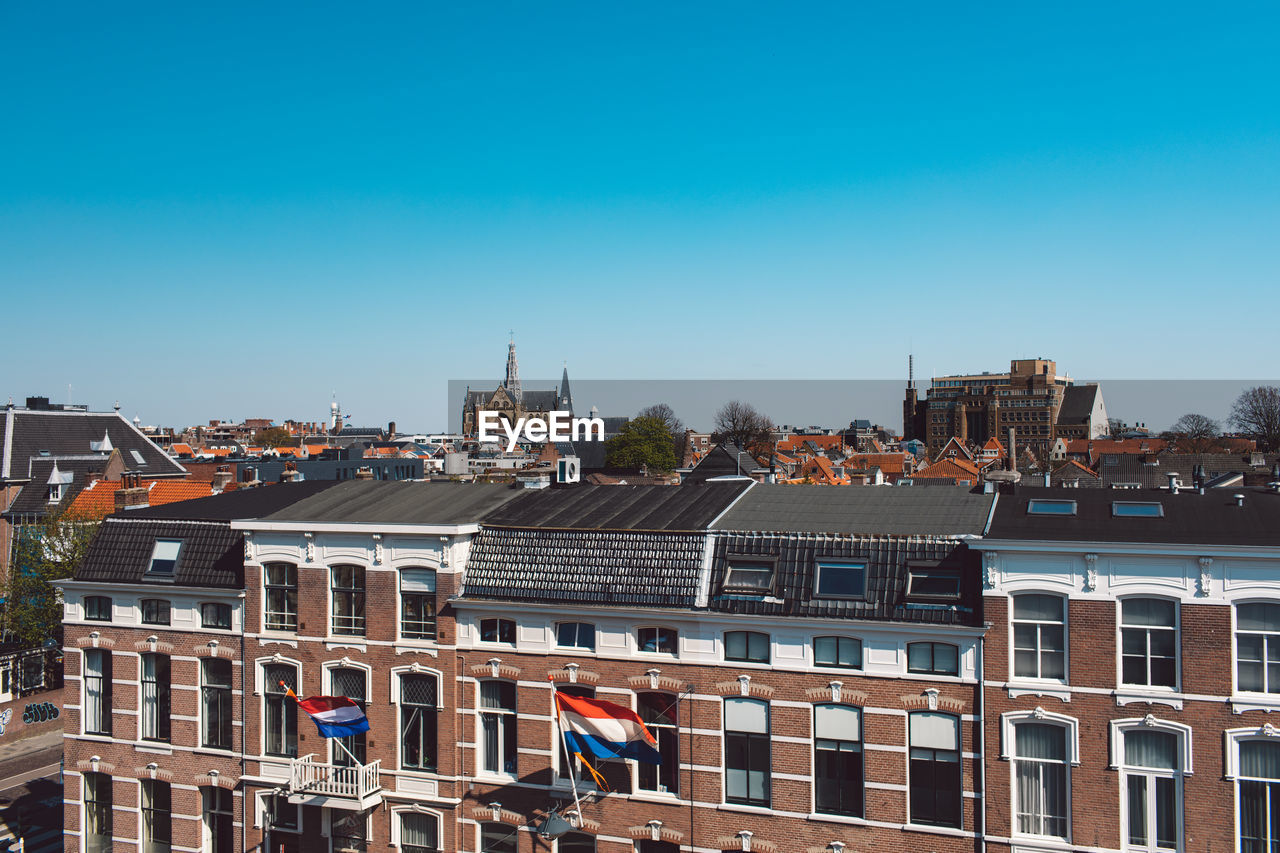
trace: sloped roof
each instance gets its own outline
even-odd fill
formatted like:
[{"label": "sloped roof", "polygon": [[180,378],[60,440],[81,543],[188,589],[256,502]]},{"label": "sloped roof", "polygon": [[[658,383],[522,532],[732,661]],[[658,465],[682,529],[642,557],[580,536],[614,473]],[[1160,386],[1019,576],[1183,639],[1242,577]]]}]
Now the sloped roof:
[{"label": "sloped roof", "polygon": [[[123,486],[122,481],[95,480],[80,491],[70,506],[70,512],[77,517],[100,518],[113,512],[115,507],[115,493]],[[141,483],[148,488],[148,501],[151,507],[212,496],[212,485],[206,481],[174,480],[150,480]]]},{"label": "sloped roof", "polygon": [[[595,605],[692,607],[696,601],[705,534],[682,532],[644,532],[624,530],[591,530],[521,529],[484,527],[473,541],[461,598],[564,603],[585,603]],[[621,486],[598,487],[610,491],[627,489]],[[682,487],[653,487],[675,492]]]},{"label": "sloped roof", "polygon": [[[131,514],[104,520],[88,549],[86,556],[75,574],[75,580],[132,583],[154,583],[158,588],[172,585],[227,588],[243,587],[243,540],[241,534],[232,531],[228,522],[140,519]],[[172,580],[160,581],[146,577],[156,539],[175,539],[182,543]]]},{"label": "sloped roof", "polygon": [[230,520],[259,518],[278,511],[284,507],[339,485],[336,480],[308,480],[297,482],[272,484],[251,488],[240,488],[217,495],[162,505],[129,510],[120,516],[132,519],[232,521]]},{"label": "sloped roof", "polygon": [[947,457],[934,462],[926,467],[917,470],[911,475],[912,479],[946,479],[967,480],[976,484],[979,473],[977,466],[964,459]]},{"label": "sloped roof", "polygon": [[1083,422],[1088,419],[1093,411],[1095,403],[1101,392],[1100,387],[1096,384],[1066,386],[1064,393],[1063,400],[1060,406],[1057,417],[1058,422],[1066,424]]},{"label": "sloped roof", "polygon": [[334,484],[330,488],[262,517],[266,521],[285,521],[398,524],[440,524],[444,525],[474,523],[504,503],[527,492],[510,486],[492,484],[412,481],[347,480]]},{"label": "sloped roof", "polygon": [[[907,536],[862,536],[798,535],[781,533],[774,535],[721,534],[716,539],[709,606],[711,610],[760,615],[874,619],[939,624],[979,624],[976,606],[979,560],[964,544],[954,539]],[[906,598],[909,564],[916,561],[954,566],[961,572],[961,597],[955,607],[930,605],[914,606]],[[863,599],[818,597],[814,594],[818,562],[822,560],[859,562],[866,565],[866,594]],[[732,558],[756,557],[774,564],[774,586],[769,597],[725,593],[723,587],[728,566]],[[827,494],[849,491],[887,492],[891,490],[826,490]]]},{"label": "sloped roof", "polygon": [[174,477],[186,475],[185,469],[155,444],[131,422],[117,412],[49,411],[6,407],[0,414],[0,481],[23,481],[29,478],[31,461],[49,457],[100,455],[105,462],[108,453],[92,449],[95,444],[101,447],[104,437],[118,450],[129,469],[148,477]]},{"label": "sloped roof", "polygon": [[912,488],[908,487],[835,489],[811,485],[756,485],[748,491],[713,525],[716,530],[879,535],[911,535],[948,536],[981,534],[995,496],[978,493],[963,487]]},{"label": "sloped roof", "polygon": [[723,482],[673,486],[641,485],[582,485],[571,488],[528,491],[487,514],[483,520],[484,527],[518,527],[668,531],[681,530],[692,531],[703,530],[751,484],[744,481]]}]

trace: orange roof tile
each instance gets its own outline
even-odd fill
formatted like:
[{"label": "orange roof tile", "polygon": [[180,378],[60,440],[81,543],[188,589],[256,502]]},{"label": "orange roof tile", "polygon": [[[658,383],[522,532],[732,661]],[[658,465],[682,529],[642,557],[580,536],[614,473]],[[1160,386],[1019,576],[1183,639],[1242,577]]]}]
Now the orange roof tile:
[{"label": "orange roof tile", "polygon": [[912,479],[920,478],[937,479],[952,479],[959,483],[963,481],[972,484],[976,484],[979,473],[977,467],[967,461],[953,458],[946,458],[938,461],[912,474]]},{"label": "orange roof tile", "polygon": [[[115,511],[115,494],[122,486],[122,481],[97,480],[91,483],[83,489],[72,503],[71,511],[81,517],[100,518]],[[212,495],[212,485],[206,481],[176,480],[143,480],[142,484],[148,487],[148,500],[150,505],[157,506]]]}]

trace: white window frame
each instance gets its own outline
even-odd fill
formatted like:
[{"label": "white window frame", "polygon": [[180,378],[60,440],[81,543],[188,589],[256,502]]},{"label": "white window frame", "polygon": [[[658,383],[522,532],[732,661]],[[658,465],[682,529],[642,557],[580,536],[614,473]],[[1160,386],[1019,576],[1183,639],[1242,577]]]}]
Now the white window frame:
[{"label": "white window frame", "polygon": [[[1070,685],[1070,652],[1069,597],[1059,591],[1047,591],[1036,589],[1026,589],[1010,593],[1008,599],[1008,678],[1010,682],[1056,685]],[[1037,595],[1051,597],[1061,601],[1063,616],[1062,620],[1063,636],[1064,675],[1061,679],[1038,676],[1020,676],[1016,674],[1015,653],[1015,623],[1037,625],[1037,670],[1041,669],[1039,654],[1040,633],[1039,626],[1046,624],[1059,624],[1025,620],[1017,620],[1014,615],[1015,599],[1024,595]]]},{"label": "white window frame", "polygon": [[[300,593],[300,570],[297,563],[287,560],[268,560],[263,562],[261,575],[262,581],[262,632],[270,634],[278,634],[291,636],[297,634],[300,621],[297,599]],[[295,628],[291,630],[267,626],[268,604],[268,591],[267,574],[269,565],[286,565],[292,567],[294,572],[294,580],[295,610],[294,615]],[[278,585],[270,585],[274,588],[288,588]]]},{"label": "white window frame", "polygon": [[[254,799],[254,809],[253,828],[266,831],[267,800],[275,795],[272,789],[256,792]],[[292,834],[301,834],[303,830],[302,804],[289,804],[295,809],[297,820],[297,829],[281,829],[277,831]],[[287,796],[280,797],[287,802]]]},{"label": "white window frame", "polygon": [[[552,648],[563,651],[570,651],[585,654],[595,654],[598,647],[599,635],[599,630],[596,622],[574,619],[565,619],[552,624],[553,635]],[[575,626],[575,641],[581,637],[581,626],[589,626],[591,630],[591,638],[592,644],[589,648],[578,645],[561,645],[559,641],[560,626],[571,624]]]},{"label": "white window frame", "polygon": [[[478,778],[485,778],[509,780],[518,778],[519,758],[518,741],[516,759],[517,773],[509,773],[500,769],[492,771],[484,768],[488,757],[484,748],[483,717],[484,713],[498,713],[518,722],[519,710],[519,689],[517,681],[503,678],[478,678],[476,682],[475,701],[475,711],[476,774]],[[482,685],[487,682],[511,684],[515,692],[514,703],[515,707],[498,711],[482,707]],[[498,756],[497,764],[501,767],[507,757],[504,752]],[[504,739],[500,736],[498,740],[500,751]],[[520,733],[517,728],[517,742]]]},{"label": "white window frame", "polygon": [[[1073,830],[1072,809],[1072,767],[1080,766],[1079,741],[1079,719],[1070,716],[1046,711],[1042,708],[1029,711],[1015,711],[1002,714],[1000,721],[1000,759],[1010,763],[1010,835],[1014,837],[1044,839],[1070,844]],[[1016,726],[1022,723],[1037,723],[1054,725],[1064,729],[1066,774],[1067,808],[1067,832],[1065,841],[1057,836],[1033,835],[1018,831],[1017,808],[1017,779],[1013,769],[1013,763],[1020,759],[1016,752]]]},{"label": "white window frame", "polygon": [[[277,654],[269,657],[260,657],[254,661],[254,680],[253,695],[259,699],[259,734],[258,755],[266,762],[281,762],[290,760],[282,756],[268,756],[265,751],[267,735],[266,716],[266,679],[265,670],[268,666],[281,665],[294,667],[298,681],[297,695],[304,698],[307,694],[304,684],[304,668],[301,661]],[[299,717],[299,734],[302,734],[302,721]]]},{"label": "white window frame", "polygon": [[[1126,694],[1147,692],[1171,694],[1178,694],[1181,690],[1181,679],[1182,669],[1181,646],[1182,633],[1181,620],[1181,599],[1167,595],[1138,593],[1120,597],[1115,600],[1115,613],[1116,623],[1115,646],[1116,682],[1118,691]],[[1173,686],[1142,684],[1131,684],[1124,681],[1123,664],[1123,601],[1144,599],[1159,600],[1173,603],[1174,609],[1174,648],[1175,682]],[[1234,631],[1230,640],[1234,647]],[[1150,628],[1155,626],[1131,626]],[[1151,666],[1148,659],[1148,673]]]},{"label": "white window frame", "polygon": [[[441,756],[439,733],[445,710],[443,703],[444,674],[438,670],[424,667],[419,664],[391,668],[390,673],[389,695],[391,703],[395,706],[395,728],[396,746],[395,750],[396,772],[426,777],[434,777],[438,775]],[[402,714],[403,710],[402,693],[402,680],[403,676],[430,676],[436,678],[437,745],[437,770],[433,772],[403,766]]]},{"label": "white window frame", "polygon": [[[1149,713],[1146,717],[1115,720],[1110,721],[1110,769],[1118,770],[1120,795],[1119,800],[1120,815],[1117,825],[1120,831],[1119,841],[1122,849],[1140,851],[1145,848],[1133,847],[1129,844],[1128,807],[1126,793],[1129,776],[1141,776],[1145,778],[1164,776],[1176,779],[1179,852],[1185,849],[1186,834],[1184,777],[1192,775],[1193,771],[1192,726],[1160,719]],[[1155,731],[1173,734],[1176,739],[1179,768],[1171,771],[1137,767],[1131,768],[1124,761],[1124,734],[1130,731]],[[1157,850],[1152,838],[1146,850]]]},{"label": "white window frame", "polygon": [[[1240,631],[1238,624],[1238,609],[1241,605],[1254,604],[1268,604],[1280,606],[1280,599],[1252,597],[1231,601],[1231,653],[1232,687],[1233,694],[1266,704],[1274,703],[1280,706],[1280,692],[1273,693],[1243,690],[1239,684],[1239,671],[1238,638]],[[1265,659],[1265,644],[1263,668],[1265,686],[1267,669]],[[1256,634],[1261,632],[1249,631],[1248,633]]]},{"label": "white window frame", "polygon": [[[680,632],[678,628],[669,625],[653,624],[638,625],[634,634],[637,654],[646,655],[651,655],[663,658],[670,659],[679,657]],[[666,630],[674,633],[675,647],[672,652],[659,651],[646,651],[642,647],[640,632],[645,630]]]},{"label": "white window frame", "polygon": [[[322,688],[327,696],[337,695],[333,675],[335,670],[342,669],[351,669],[364,671],[365,695],[364,704],[368,706],[373,704],[371,697],[374,673],[372,667],[366,664],[348,659],[333,661],[327,661],[322,664]],[[341,751],[334,745],[331,738],[325,738],[329,764],[336,764],[335,758]]]},{"label": "white window frame", "polygon": [[[439,642],[439,612],[437,595],[439,579],[439,572],[436,567],[414,563],[396,567],[396,634],[397,642],[413,644],[434,645]],[[404,597],[406,593],[416,595],[430,595],[433,599],[434,636],[430,638],[411,638],[404,636]],[[414,571],[430,571],[433,576],[433,591],[429,593],[418,590],[407,590],[403,588],[405,570]]]},{"label": "white window frame", "polygon": [[435,819],[437,826],[438,849],[444,851],[444,814],[439,811],[427,808],[419,804],[393,806],[389,811],[390,823],[389,834],[391,846],[398,848],[402,847],[401,818],[405,815],[427,816]]},{"label": "white window frame", "polygon": [[1268,741],[1280,738],[1280,729],[1267,722],[1264,726],[1229,729],[1223,732],[1225,749],[1224,778],[1232,784],[1233,795],[1232,810],[1232,821],[1235,849],[1238,850],[1241,832],[1240,819],[1241,800],[1240,795],[1240,783],[1247,780],[1241,778],[1240,763],[1240,748],[1243,743],[1254,741]]},{"label": "white window frame", "polygon": [[[326,575],[326,610],[325,614],[326,638],[332,641],[350,642],[358,646],[364,646],[368,639],[369,611],[369,597],[368,593],[369,567],[360,561],[341,560],[325,565]],[[333,611],[333,604],[335,600],[335,569],[348,567],[361,569],[363,582],[361,589],[364,597],[364,605],[360,632],[347,634],[334,633],[335,615]],[[398,595],[396,605],[399,606]]]},{"label": "white window frame", "polygon": [[[478,616],[475,621],[476,641],[477,645],[488,647],[495,647],[511,649],[517,646],[519,627],[518,621],[501,616],[493,615],[489,616]],[[483,625],[484,620],[494,620],[500,623],[504,621],[511,623],[513,627],[513,640],[510,644],[501,640],[483,640]]]}]

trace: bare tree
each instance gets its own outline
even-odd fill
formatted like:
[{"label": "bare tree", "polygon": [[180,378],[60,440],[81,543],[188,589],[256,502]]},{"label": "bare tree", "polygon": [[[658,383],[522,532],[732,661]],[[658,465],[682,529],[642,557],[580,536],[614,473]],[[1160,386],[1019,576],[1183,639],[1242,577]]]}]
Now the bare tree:
[{"label": "bare tree", "polygon": [[719,441],[737,443],[755,452],[761,452],[760,448],[767,446],[772,428],[772,421],[766,415],[754,408],[751,404],[735,400],[723,405],[717,412],[714,419],[714,431]]},{"label": "bare tree", "polygon": [[1108,418],[1108,437],[1112,439],[1120,439],[1128,427],[1120,418]]},{"label": "bare tree", "polygon": [[1218,445],[1222,426],[1215,420],[1200,413],[1186,413],[1170,427],[1168,434],[1179,450],[1192,453],[1204,453],[1209,452]]},{"label": "bare tree", "polygon": [[661,420],[671,434],[674,440],[682,439],[685,429],[684,424],[675,413],[671,406],[665,403],[657,403],[649,406],[639,411],[637,417],[647,417]]},{"label": "bare tree", "polygon": [[1245,391],[1234,402],[1229,418],[1230,423],[1236,428],[1256,439],[1268,449],[1274,449],[1280,446],[1280,388],[1273,386],[1256,386]]}]

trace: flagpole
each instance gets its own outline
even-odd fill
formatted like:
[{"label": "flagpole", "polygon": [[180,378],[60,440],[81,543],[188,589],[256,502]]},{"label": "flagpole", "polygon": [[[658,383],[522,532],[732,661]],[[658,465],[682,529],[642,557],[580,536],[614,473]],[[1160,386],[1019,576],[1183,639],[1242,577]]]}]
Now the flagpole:
[{"label": "flagpole", "polygon": [[[342,737],[326,738],[332,740],[337,747],[351,759],[355,766],[364,767],[365,765],[357,759],[354,755],[342,742]],[[286,696],[293,699],[295,703],[299,703],[299,698],[282,680],[279,685],[286,688]]]},{"label": "flagpole", "polygon": [[584,816],[582,812],[577,789],[577,775],[568,750],[563,718],[560,712],[558,697],[558,690],[553,681],[553,702],[555,706],[558,726],[561,736],[561,741],[567,768],[569,772],[575,806],[578,817],[578,828],[580,829],[583,823]]}]

